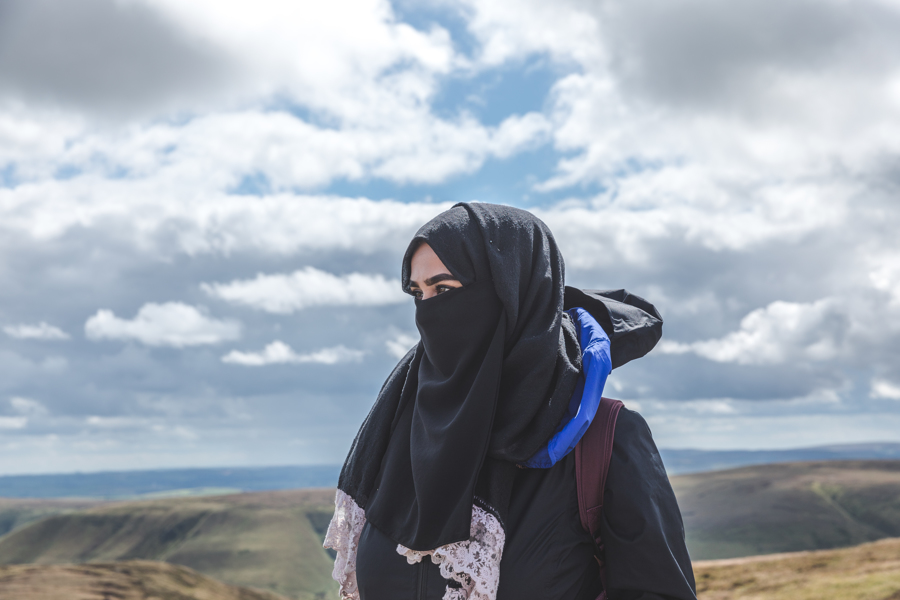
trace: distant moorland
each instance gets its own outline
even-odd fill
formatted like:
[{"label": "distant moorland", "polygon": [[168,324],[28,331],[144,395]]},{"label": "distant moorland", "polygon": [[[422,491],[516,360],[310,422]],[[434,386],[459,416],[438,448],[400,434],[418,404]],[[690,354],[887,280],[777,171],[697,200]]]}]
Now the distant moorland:
[{"label": "distant moorland", "polygon": [[[207,494],[331,487],[337,484],[341,465],[299,465],[293,466],[173,469],[108,472],[0,476],[0,498],[68,498],[131,499],[142,497]],[[760,464],[807,461],[900,459],[900,443],[870,443],[778,450],[724,450],[660,449],[668,474],[673,475],[711,471]]]},{"label": "distant moorland", "polygon": [[709,473],[675,476],[672,481],[684,518],[688,545],[693,559],[712,559],[841,547],[900,535],[900,461],[830,461],[826,462],[771,464]]},{"label": "distant moorland", "polygon": [[[8,532],[0,538],[0,564],[68,564],[142,560],[162,561],[187,567],[231,585],[268,590],[298,600],[336,598],[336,588],[330,577],[332,558],[320,547],[333,507],[333,489],[308,489],[213,496],[194,496],[122,502],[0,499],[0,519]],[[774,464],[671,477],[684,517],[689,548],[695,560],[724,558],[845,547],[889,537],[900,537],[900,461],[880,460]],[[757,575],[727,579],[735,573],[734,565],[756,565],[755,563],[698,564],[708,598],[791,598],[757,592],[765,578]],[[786,591],[801,574],[801,567],[784,566],[782,588]],[[893,579],[873,575],[872,586],[893,585]],[[881,600],[890,596],[871,596]]]},{"label": "distant moorland", "polygon": [[745,466],[792,462],[829,461],[836,460],[900,460],[900,443],[871,443],[849,444],[775,450],[731,450],[659,449],[667,471],[671,475],[696,473],[735,468]]},{"label": "distant moorland", "polygon": [[337,483],[341,465],[309,465],[262,467],[172,469],[37,475],[14,475],[0,476],[0,498],[71,498],[130,499],[142,496],[165,495],[169,496],[205,494],[216,491],[239,492],[334,487]]},{"label": "distant moorland", "polygon": [[[123,561],[140,559],[162,561],[185,566],[226,583],[268,590],[301,600],[328,598],[335,589],[331,577],[332,559],[322,547],[325,529],[333,511],[333,490],[296,490],[292,491],[262,492],[226,496],[178,498],[133,502],[99,503],[91,508],[49,516],[17,529],[0,538],[0,564],[55,564]],[[21,510],[32,510],[25,501],[19,501]],[[46,510],[45,501],[38,500],[36,507]]]}]

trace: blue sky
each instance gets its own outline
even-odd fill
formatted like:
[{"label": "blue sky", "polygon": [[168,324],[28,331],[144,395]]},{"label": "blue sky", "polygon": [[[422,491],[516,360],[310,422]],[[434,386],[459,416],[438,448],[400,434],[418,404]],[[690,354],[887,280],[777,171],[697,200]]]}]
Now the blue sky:
[{"label": "blue sky", "polygon": [[549,223],[565,255],[569,283],[588,288],[625,288],[654,302],[665,316],[664,340],[649,356],[612,373],[608,391],[645,415],[661,447],[778,448],[849,442],[900,441],[900,209],[896,200],[900,149],[900,8],[893,2],[673,0],[515,2],[343,0],[320,5],[262,0],[252,3],[203,0],[13,0],[0,9],[0,376],[0,474],[198,466],[339,463],[397,356],[416,341],[411,302],[399,292],[399,258],[417,227],[456,201],[481,200],[525,207]]}]

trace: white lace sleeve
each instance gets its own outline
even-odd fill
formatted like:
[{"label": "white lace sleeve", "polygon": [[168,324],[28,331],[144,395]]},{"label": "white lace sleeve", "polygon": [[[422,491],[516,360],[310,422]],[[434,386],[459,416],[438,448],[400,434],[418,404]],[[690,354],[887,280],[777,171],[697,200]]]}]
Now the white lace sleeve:
[{"label": "white lace sleeve", "polygon": [[356,573],[356,561],[358,545],[361,532],[365,523],[365,511],[348,495],[338,488],[335,499],[335,512],[325,536],[324,547],[334,549],[337,554],[333,570],[332,576],[340,585],[340,593],[342,600],[359,600],[359,594]]},{"label": "white lace sleeve", "polygon": [[443,600],[496,600],[499,583],[499,575],[500,563],[505,542],[505,533],[499,521],[491,514],[477,506],[473,506],[469,540],[443,546],[431,551],[413,551],[401,545],[397,546],[397,552],[407,558],[408,563],[412,564],[420,562],[424,556],[430,556],[433,563],[440,565],[440,572],[445,579],[458,581],[462,588],[447,587]]}]

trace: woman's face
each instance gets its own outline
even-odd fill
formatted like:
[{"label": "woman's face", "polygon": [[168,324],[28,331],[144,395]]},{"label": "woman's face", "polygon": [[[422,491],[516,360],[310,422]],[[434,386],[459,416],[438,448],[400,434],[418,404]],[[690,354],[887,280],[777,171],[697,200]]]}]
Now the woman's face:
[{"label": "woman's face", "polygon": [[427,243],[422,243],[413,254],[410,265],[410,291],[417,299],[426,300],[451,289],[463,287],[461,283],[453,276]]}]

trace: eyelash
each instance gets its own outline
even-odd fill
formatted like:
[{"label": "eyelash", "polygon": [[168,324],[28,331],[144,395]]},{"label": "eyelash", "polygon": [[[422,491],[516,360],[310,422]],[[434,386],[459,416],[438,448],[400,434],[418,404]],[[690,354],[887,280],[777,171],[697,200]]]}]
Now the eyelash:
[{"label": "eyelash", "polygon": [[[440,285],[436,287],[437,295],[439,295],[454,288],[451,286],[444,285]],[[422,290],[417,290],[413,292],[413,296],[417,299],[421,299],[423,294]]]}]

